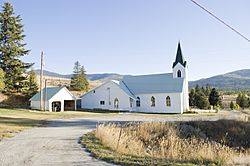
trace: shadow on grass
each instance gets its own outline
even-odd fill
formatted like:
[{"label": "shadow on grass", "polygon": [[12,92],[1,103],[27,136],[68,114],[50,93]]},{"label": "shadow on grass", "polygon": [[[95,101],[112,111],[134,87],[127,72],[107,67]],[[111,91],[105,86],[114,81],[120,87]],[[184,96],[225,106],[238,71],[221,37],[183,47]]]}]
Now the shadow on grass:
[{"label": "shadow on grass", "polygon": [[0,117],[0,124],[14,125],[22,127],[28,127],[39,126],[43,123],[42,122],[41,120],[37,120],[25,118],[16,118],[4,117]]}]

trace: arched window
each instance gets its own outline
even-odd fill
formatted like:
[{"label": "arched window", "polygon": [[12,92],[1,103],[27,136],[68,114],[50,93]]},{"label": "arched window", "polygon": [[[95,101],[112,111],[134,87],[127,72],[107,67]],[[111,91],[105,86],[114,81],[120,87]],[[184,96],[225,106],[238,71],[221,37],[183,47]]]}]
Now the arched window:
[{"label": "arched window", "polygon": [[181,76],[181,71],[179,69],[177,72],[177,77],[180,78]]},{"label": "arched window", "polygon": [[114,104],[114,108],[118,109],[119,107],[119,100],[116,98],[115,97]]},{"label": "arched window", "polygon": [[131,109],[133,107],[133,103],[135,101],[131,98],[129,98],[130,104]]},{"label": "arched window", "polygon": [[171,100],[169,96],[167,96],[166,99],[166,106],[169,107],[171,106]]},{"label": "arched window", "polygon": [[140,98],[138,96],[136,102],[136,107],[140,107]]},{"label": "arched window", "polygon": [[155,107],[155,97],[152,96],[151,99],[151,107]]}]

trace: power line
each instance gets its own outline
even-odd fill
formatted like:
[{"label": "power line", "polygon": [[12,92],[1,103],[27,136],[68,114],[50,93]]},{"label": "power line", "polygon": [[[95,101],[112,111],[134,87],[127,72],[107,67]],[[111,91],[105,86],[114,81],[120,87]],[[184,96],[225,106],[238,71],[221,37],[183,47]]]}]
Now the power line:
[{"label": "power line", "polygon": [[200,8],[206,12],[214,18],[229,28],[244,39],[248,41],[250,44],[250,39],[249,39],[237,30],[231,26],[221,19],[211,12],[204,7],[202,6],[194,0],[189,0],[192,2]]}]

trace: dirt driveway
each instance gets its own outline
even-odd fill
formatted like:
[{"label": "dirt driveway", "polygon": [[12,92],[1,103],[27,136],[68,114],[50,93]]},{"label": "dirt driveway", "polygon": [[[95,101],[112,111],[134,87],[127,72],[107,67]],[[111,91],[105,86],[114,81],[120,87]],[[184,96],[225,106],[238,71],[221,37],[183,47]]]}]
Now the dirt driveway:
[{"label": "dirt driveway", "polygon": [[19,166],[26,165],[38,166],[42,165],[44,166],[53,165],[68,166],[77,165],[75,166],[82,165],[86,166],[89,165],[111,165],[93,158],[86,152],[84,150],[78,142],[79,138],[84,134],[94,129],[97,122],[102,121],[150,121],[155,120],[164,121],[197,120],[218,120],[219,118],[223,118],[232,119],[237,118],[238,114],[226,115],[221,117],[215,116],[177,116],[179,115],[172,116],[150,115],[124,114],[119,114],[121,115],[100,116],[85,118],[62,120],[57,120],[49,121],[46,127],[32,128],[34,129],[27,130],[18,134],[14,137],[9,139],[3,140],[0,144],[0,165],[4,166],[13,165]]}]

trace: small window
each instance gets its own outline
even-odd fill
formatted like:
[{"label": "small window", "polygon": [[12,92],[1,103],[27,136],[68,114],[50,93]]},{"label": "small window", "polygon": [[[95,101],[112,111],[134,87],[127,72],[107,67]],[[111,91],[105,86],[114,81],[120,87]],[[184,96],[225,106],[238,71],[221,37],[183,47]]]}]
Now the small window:
[{"label": "small window", "polygon": [[119,100],[116,98],[115,97],[114,104],[114,108],[118,109],[119,107]]},{"label": "small window", "polygon": [[100,105],[105,105],[105,101],[100,101]]},{"label": "small window", "polygon": [[171,107],[171,100],[169,96],[167,96],[166,99],[166,105],[167,107]]},{"label": "small window", "polygon": [[155,97],[152,96],[151,99],[151,107],[155,107]]},{"label": "small window", "polygon": [[138,96],[136,102],[136,107],[140,107],[140,98]]},{"label": "small window", "polygon": [[181,72],[182,71],[178,70],[177,75],[178,78],[182,77],[181,76]]}]

